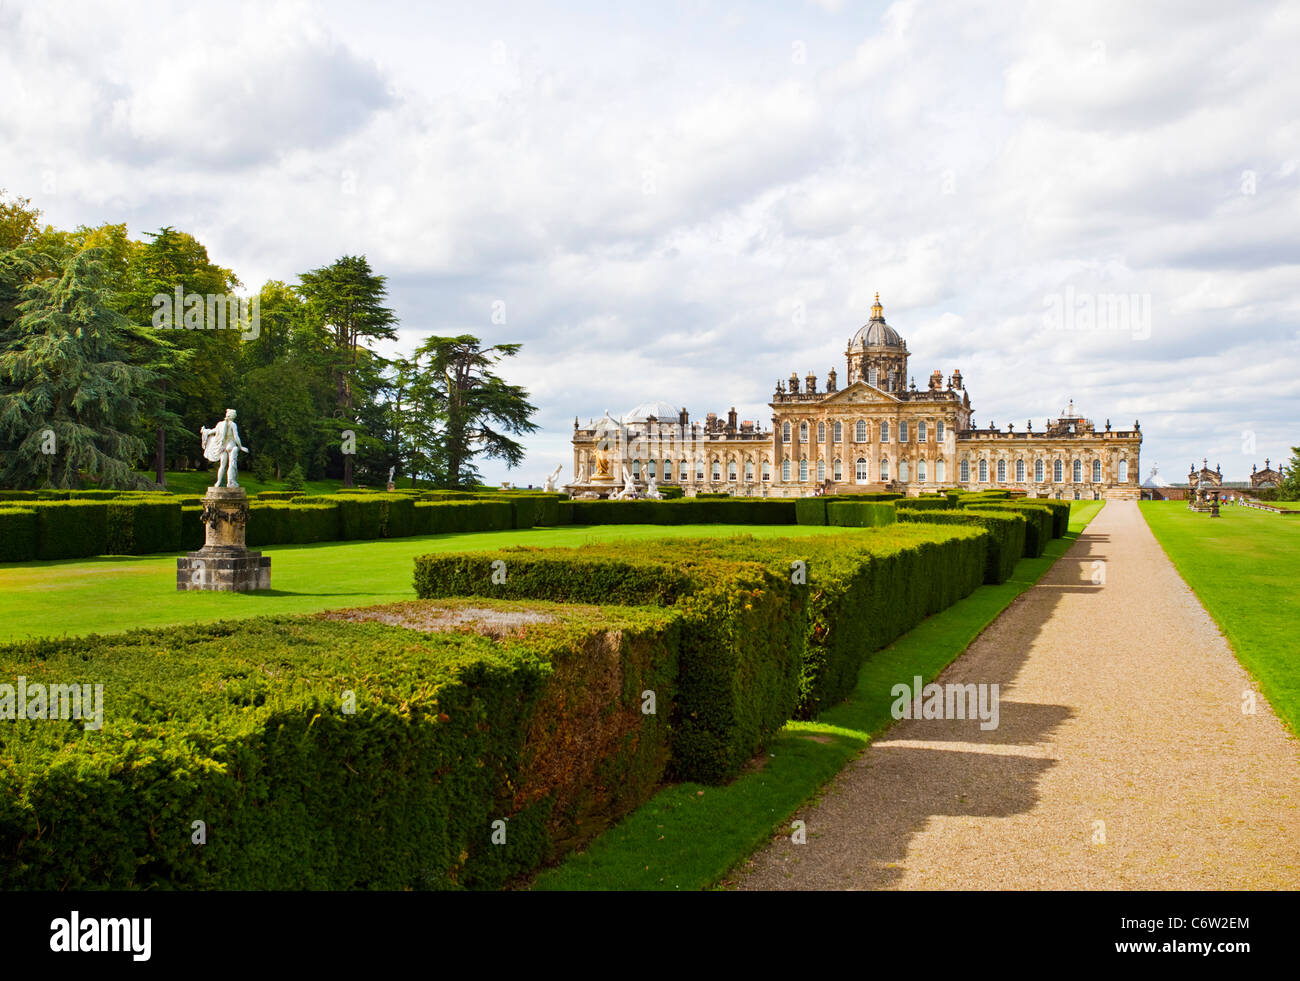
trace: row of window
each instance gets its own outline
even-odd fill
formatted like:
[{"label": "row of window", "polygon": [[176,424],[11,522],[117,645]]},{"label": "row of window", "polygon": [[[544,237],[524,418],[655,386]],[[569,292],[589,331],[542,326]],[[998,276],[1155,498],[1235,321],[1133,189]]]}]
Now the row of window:
[{"label": "row of window", "polygon": [[[1064,481],[1064,465],[1062,460],[1054,460],[1052,464],[1052,481],[1059,483]],[[1026,465],[1024,460],[1016,460],[1014,466],[1015,482],[1022,483],[1026,481]],[[1083,482],[1083,463],[1079,459],[1072,462],[1071,478],[1073,483]],[[1035,460],[1034,465],[1034,482],[1043,483],[1045,478],[1045,465],[1043,460]],[[989,482],[989,462],[981,459],[978,463],[978,482]],[[996,482],[1007,482],[1007,461],[999,460],[996,464]],[[1091,468],[1091,480],[1095,483],[1102,482],[1102,465],[1100,460],[1093,460]],[[960,481],[965,482],[970,481],[970,462],[963,459],[960,464]],[[1120,460],[1118,464],[1118,481],[1122,483],[1127,482],[1127,460]]]},{"label": "row of window", "polygon": [[[940,443],[944,440],[944,422],[938,421],[931,428],[924,419],[916,423],[916,442],[924,443],[933,440]],[[858,420],[854,425],[854,442],[861,443],[869,442],[869,424],[864,420]],[[837,421],[831,425],[831,441],[835,443],[843,443],[843,422]],[[910,442],[909,422],[903,419],[898,426],[898,442],[903,443]],[[799,424],[799,443],[809,443],[811,434],[811,427],[809,422],[805,421]],[[890,422],[883,419],[880,423],[880,442],[885,443],[890,442]],[[817,422],[816,427],[816,442],[826,443],[827,427],[826,422]],[[792,440],[793,430],[792,423],[788,421],[782,425],[782,441],[789,444]]]},{"label": "row of window", "polygon": [[[854,482],[865,483],[870,481],[869,461],[861,457],[854,462]],[[811,472],[809,460],[803,459],[798,462],[798,481],[808,481]],[[885,458],[880,461],[878,478],[880,482],[890,481],[890,461]],[[916,480],[924,482],[929,479],[927,461],[921,460],[916,463]],[[905,460],[898,463],[898,480],[909,482],[911,469],[909,462]],[[827,477],[827,461],[818,459],[815,464],[816,480],[821,483]],[[843,481],[843,463],[838,457],[831,464],[832,480]],[[792,480],[793,469],[792,460],[787,459],[782,462],[782,480],[788,482]],[[674,470],[672,460],[664,460],[662,466],[662,480],[672,481]],[[711,480],[722,481],[722,464],[718,461],[712,461],[710,469]],[[946,480],[945,460],[935,462],[935,480],[941,482]],[[735,461],[727,463],[727,479],[734,482],[738,479],[738,467]],[[752,460],[744,463],[744,479],[751,482],[754,478],[755,469]],[[646,464],[645,476],[659,478],[656,461],[651,460]],[[695,481],[705,480],[705,463],[697,461],[695,467]],[[689,469],[688,461],[683,460],[676,471],[684,481],[688,479]],[[771,464],[764,461],[761,468],[762,481],[771,480]],[[633,460],[630,470],[635,478],[641,477],[641,461]]]}]

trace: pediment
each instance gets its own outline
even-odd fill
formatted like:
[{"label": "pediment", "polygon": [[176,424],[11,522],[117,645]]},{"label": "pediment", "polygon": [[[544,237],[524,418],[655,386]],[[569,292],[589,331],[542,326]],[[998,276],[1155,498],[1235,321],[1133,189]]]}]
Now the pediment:
[{"label": "pediment", "polygon": [[818,404],[824,405],[847,404],[898,404],[902,400],[864,381],[857,381],[847,387],[829,395]]}]

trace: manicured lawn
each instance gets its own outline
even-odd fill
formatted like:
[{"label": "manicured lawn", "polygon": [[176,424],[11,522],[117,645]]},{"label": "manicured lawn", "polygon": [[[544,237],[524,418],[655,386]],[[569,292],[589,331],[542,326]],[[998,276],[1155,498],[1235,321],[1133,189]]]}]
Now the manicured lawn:
[{"label": "manicured lawn", "polygon": [[119,556],[59,561],[0,564],[0,642],[36,636],[58,636],[117,632],[136,627],[150,627],[378,604],[413,598],[413,558],[419,554],[527,545],[540,547],[578,546],[586,542],[623,541],[645,543],[657,538],[744,535],[780,537],[861,532],[840,527],[700,525],[694,526],[608,525],[533,529],[367,541],[266,547],[260,551],[272,557],[272,591],[253,593],[178,592],[175,586],[177,554],[135,557]]},{"label": "manicured lawn", "polygon": [[845,702],[822,713],[816,722],[790,722],[768,746],[763,767],[746,773],[722,788],[685,783],[668,787],[588,847],[537,878],[531,888],[550,890],[698,890],[719,884],[728,872],[780,829],[788,829],[790,816],[873,738],[892,724],[890,688],[901,678],[919,674],[929,681],[953,660],[1021,593],[1033,585],[1067,549],[1104,502],[1073,502],[1069,536],[1052,542],[1042,558],[1021,560],[1012,579],[998,586],[986,585],[947,610],[932,617],[869,660],[860,673],[856,690]]},{"label": "manicured lawn", "polygon": [[1300,543],[1300,518],[1241,507],[1221,507],[1221,518],[1188,511],[1182,502],[1142,502],[1140,506],[1149,527],[1178,571],[1225,634],[1242,665],[1253,675],[1276,712],[1295,732],[1300,733]]}]

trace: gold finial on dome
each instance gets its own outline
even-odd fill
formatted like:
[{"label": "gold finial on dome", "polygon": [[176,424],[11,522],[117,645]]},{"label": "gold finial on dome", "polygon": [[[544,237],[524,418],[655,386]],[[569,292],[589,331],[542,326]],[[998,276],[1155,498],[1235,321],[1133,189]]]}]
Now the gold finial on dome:
[{"label": "gold finial on dome", "polygon": [[875,302],[871,311],[871,318],[874,320],[883,320],[883,309],[880,303],[878,290],[875,295]]}]

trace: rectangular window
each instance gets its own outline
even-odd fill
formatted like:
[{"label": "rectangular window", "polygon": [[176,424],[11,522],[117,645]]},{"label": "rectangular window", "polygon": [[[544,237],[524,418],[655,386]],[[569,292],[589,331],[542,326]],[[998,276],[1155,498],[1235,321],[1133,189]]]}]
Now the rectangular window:
[{"label": "rectangular window", "polygon": [[927,442],[927,425],[926,421],[918,421],[918,442],[924,443]]},{"label": "rectangular window", "polygon": [[936,440],[941,443],[944,439],[944,424],[941,420],[936,423]]},{"label": "rectangular window", "polygon": [[909,429],[908,422],[904,420],[905,421],[900,421],[899,432],[899,443],[907,443],[909,440]]}]

